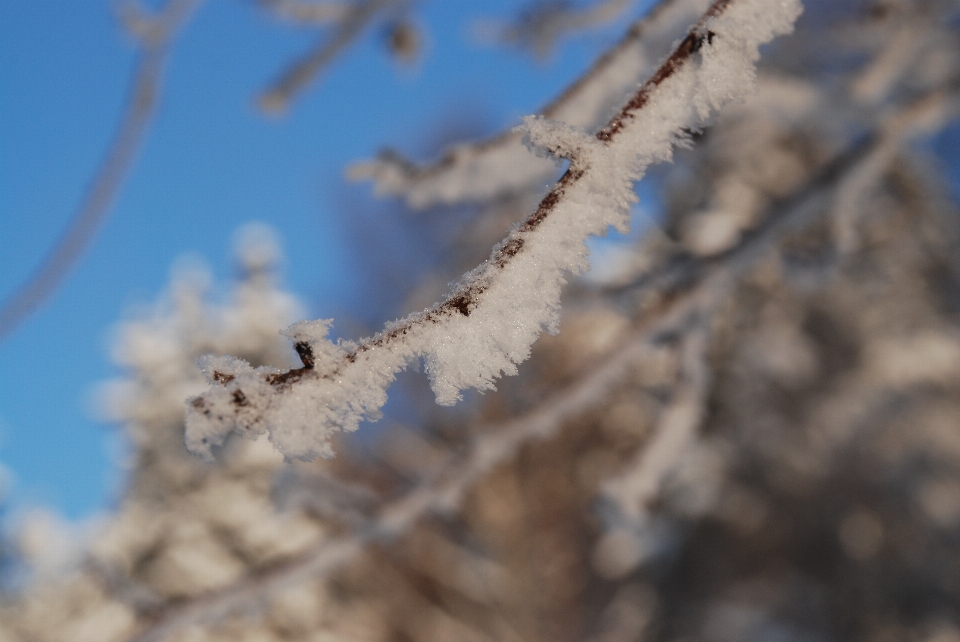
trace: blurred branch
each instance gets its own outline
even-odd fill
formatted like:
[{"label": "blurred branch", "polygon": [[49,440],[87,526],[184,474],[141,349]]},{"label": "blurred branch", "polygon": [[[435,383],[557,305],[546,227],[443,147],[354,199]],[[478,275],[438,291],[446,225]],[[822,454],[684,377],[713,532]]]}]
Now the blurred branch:
[{"label": "blurred branch", "polygon": [[856,224],[864,212],[865,197],[883,178],[884,173],[902,152],[905,141],[937,131],[960,115],[960,84],[955,80],[952,85],[932,92],[915,100],[907,106],[889,115],[882,121],[881,128],[882,141],[859,168],[844,184],[838,192],[835,205],[836,213],[831,222],[838,250],[843,254],[850,254],[858,249],[859,241]]},{"label": "blurred branch", "polygon": [[[328,7],[331,13],[321,12],[322,20],[312,17],[309,22],[337,22],[334,32],[329,35],[325,33],[317,42],[313,49],[301,58],[293,62],[259,98],[258,103],[262,110],[268,113],[278,114],[286,110],[295,94],[304,89],[344,48],[350,44],[371,21],[383,10],[396,4],[398,0],[360,0],[350,6],[336,5],[316,5],[315,11]],[[306,22],[306,5],[302,3],[280,2],[272,1],[264,4],[281,14],[293,15]]]},{"label": "blurred branch", "polygon": [[697,316],[699,320],[683,339],[681,380],[674,391],[672,400],[659,417],[652,438],[618,476],[607,481],[603,487],[603,495],[616,503],[625,517],[635,522],[642,521],[651,503],[659,492],[662,481],[694,440],[696,431],[702,419],[705,400],[709,391],[710,375],[705,353],[708,342],[709,326],[715,304],[729,291],[729,282],[726,287],[716,287],[708,290],[712,295]]},{"label": "blurred branch", "polygon": [[54,292],[87,247],[107,214],[140,149],[157,104],[161,79],[175,35],[185,24],[200,0],[170,0],[156,16],[144,16],[128,5],[121,5],[122,17],[130,32],[138,39],[141,49],[125,111],[106,155],[96,172],[81,202],[64,231],[38,267],[18,289],[0,305],[0,342],[7,337]]},{"label": "blurred branch", "polygon": [[284,469],[276,476],[272,493],[273,504],[283,511],[302,510],[327,522],[342,523],[355,526],[367,519],[380,500],[380,495],[369,487],[353,482],[346,482],[324,473],[318,472],[308,473],[295,469]]},{"label": "blurred branch", "polygon": [[498,29],[497,40],[506,44],[529,50],[540,59],[548,55],[561,37],[570,32],[592,28],[613,21],[628,10],[635,0],[600,0],[582,9],[572,7],[565,1],[543,2],[536,2],[526,9],[513,24]]},{"label": "blurred branch", "polygon": [[595,565],[600,573],[608,579],[623,577],[635,568],[642,559],[646,548],[643,539],[650,528],[651,506],[660,495],[665,479],[681,464],[696,442],[698,430],[704,418],[706,402],[710,392],[711,374],[706,355],[715,305],[728,294],[732,282],[728,281],[721,286],[708,289],[703,308],[696,314],[693,326],[682,340],[680,381],[676,385],[670,402],[657,420],[652,437],[617,476],[603,483],[601,493],[603,498],[612,504],[616,514],[613,527],[600,538],[594,551]]},{"label": "blurred branch", "polygon": [[312,2],[301,0],[259,0],[259,4],[269,10],[278,17],[304,24],[324,24],[341,21],[348,17],[352,9],[351,3],[341,2]]}]

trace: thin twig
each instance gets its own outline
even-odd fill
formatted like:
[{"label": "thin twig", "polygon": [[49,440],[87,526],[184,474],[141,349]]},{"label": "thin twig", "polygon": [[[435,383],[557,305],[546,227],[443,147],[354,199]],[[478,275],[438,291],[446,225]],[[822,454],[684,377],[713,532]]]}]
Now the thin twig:
[{"label": "thin twig", "polygon": [[347,2],[313,2],[301,0],[259,0],[259,4],[280,18],[303,24],[321,25],[341,21],[351,12],[351,5]]},{"label": "thin twig", "polygon": [[279,113],[285,110],[296,93],[305,88],[336,56],[343,49],[349,45],[381,10],[397,0],[362,0],[344,10],[345,14],[332,35],[323,34],[312,50],[289,66],[269,88],[263,92],[258,101],[260,108],[269,113]]},{"label": "thin twig", "polygon": [[158,101],[160,83],[175,35],[185,24],[200,0],[170,0],[159,16],[150,19],[152,27],[140,36],[142,50],[134,73],[126,108],[107,153],[97,170],[80,204],[64,231],[38,267],[28,278],[0,307],[0,342],[7,337],[56,290],[87,247],[107,215],[119,190],[130,171],[144,139]]},{"label": "thin twig", "polygon": [[584,8],[575,8],[562,4],[535,4],[523,13],[515,23],[502,29],[497,39],[501,42],[532,50],[535,55],[542,58],[547,55],[560,37],[568,32],[587,29],[612,21],[628,10],[635,0],[601,0]]}]

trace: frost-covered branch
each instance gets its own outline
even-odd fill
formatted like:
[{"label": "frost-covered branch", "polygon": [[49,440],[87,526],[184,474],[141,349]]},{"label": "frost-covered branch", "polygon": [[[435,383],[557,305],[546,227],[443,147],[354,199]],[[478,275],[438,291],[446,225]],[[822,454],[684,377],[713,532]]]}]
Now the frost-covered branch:
[{"label": "frost-covered branch", "polygon": [[[164,609],[152,624],[132,638],[129,642],[158,642],[179,631],[196,624],[212,624],[249,605],[259,604],[287,588],[308,580],[315,580],[328,576],[358,555],[372,542],[390,540],[404,534],[429,514],[454,512],[461,504],[466,493],[495,468],[512,458],[524,444],[553,437],[565,424],[602,403],[655,348],[652,344],[686,330],[696,319],[705,302],[716,300],[717,294],[715,279],[704,278],[695,287],[669,300],[597,367],[572,384],[554,393],[530,412],[498,425],[481,427],[472,442],[427,476],[425,481],[398,499],[382,504],[374,517],[359,524],[346,535],[321,540],[317,545],[290,559],[254,573],[235,584]],[[722,265],[714,272],[726,274]]]},{"label": "frost-covered branch", "polygon": [[[252,363],[291,367],[298,352],[276,331],[302,314],[275,280],[276,246],[260,231],[239,244],[240,276],[229,297],[213,297],[206,277],[182,270],[159,303],[120,324],[114,356],[124,373],[103,390],[101,408],[129,434],[129,482],[115,514],[84,534],[51,520],[33,519],[17,538],[27,576],[20,594],[0,599],[0,640],[95,642],[199,640],[583,640],[605,642],[664,637],[689,640],[866,637],[954,639],[960,631],[941,606],[957,602],[955,536],[960,525],[960,454],[956,440],[960,374],[958,218],[932,154],[952,138],[958,107],[957,0],[904,0],[879,4],[816,3],[795,36],[766,53],[754,97],[726,112],[652,181],[662,190],[656,233],[592,244],[608,278],[579,282],[566,295],[560,336],[543,342],[519,379],[501,393],[474,400],[452,418],[422,406],[418,380],[384,441],[348,439],[335,461],[287,465],[266,438],[228,440],[209,466],[183,448],[184,398],[211,388],[194,365],[199,354],[236,354]],[[445,317],[440,305],[356,344],[311,341],[326,325],[301,322],[286,332],[298,345],[302,368],[259,371],[269,398],[255,398],[257,373],[240,364],[238,377],[208,361],[207,376],[219,378],[227,424],[237,405],[254,400],[266,431],[284,394],[307,439],[320,402],[339,412],[363,382],[350,365],[391,375],[390,354],[428,347],[403,363],[411,367],[442,340],[472,368],[479,348],[509,344],[530,319],[530,296],[566,273],[556,263],[555,244],[579,261],[584,220],[616,219],[590,191],[615,191],[593,173],[619,164],[605,160],[674,86],[675,74],[606,143],[590,128],[528,120],[525,133],[540,152],[567,159],[573,178],[533,229],[517,229],[496,251],[519,239],[517,251],[468,275],[457,292],[471,295]],[[696,70],[723,33],[713,28],[687,63]],[[517,310],[496,310],[489,292],[518,283],[507,299]],[[509,212],[537,197],[526,188],[497,206]],[[131,13],[130,30],[147,34],[150,21]],[[413,325],[438,326],[450,336],[438,340]],[[900,596],[904,577],[916,591]],[[798,600],[812,590],[824,600]]]},{"label": "frost-covered branch", "polygon": [[674,145],[683,140],[683,132],[700,127],[723,105],[743,98],[751,89],[759,45],[790,30],[801,9],[796,0],[771,4],[755,0],[717,0],[665,61],[606,126],[593,136],[574,128],[534,118],[525,123],[531,146],[569,160],[571,165],[534,212],[495,248],[489,260],[465,276],[442,303],[388,325],[382,333],[359,342],[328,340],[329,321],[299,322],[286,330],[304,365],[291,371],[254,367],[235,357],[207,357],[201,366],[213,386],[205,393],[188,401],[186,442],[191,450],[206,457],[233,432],[254,436],[268,432],[272,443],[289,459],[306,459],[333,454],[329,441],[334,431],[355,430],[363,419],[376,419],[386,399],[386,391],[399,371],[422,359],[439,404],[455,404],[463,389],[489,390],[501,374],[514,374],[542,329],[557,330],[560,291],[567,275],[587,268],[585,239],[613,228],[627,229],[630,205],[636,200],[632,187],[650,164],[669,159]]},{"label": "frost-covered branch", "polygon": [[[241,253],[243,277],[225,300],[204,295],[203,278],[181,278],[151,311],[123,324],[116,353],[125,373],[108,388],[110,414],[132,438],[130,483],[116,514],[69,558],[70,576],[57,576],[36,562],[59,541],[33,526],[22,541],[26,563],[35,573],[23,594],[0,606],[0,639],[37,641],[403,639],[419,642],[506,640],[756,639],[778,635],[803,640],[875,635],[951,640],[959,631],[940,606],[957,602],[953,576],[960,511],[957,295],[960,283],[958,218],[929,151],[942,149],[957,112],[957,0],[907,0],[870,7],[818,3],[815,15],[765,57],[756,95],[715,122],[653,182],[662,189],[657,233],[593,244],[612,279],[582,282],[567,291],[561,336],[544,342],[520,379],[501,393],[475,400],[453,418],[425,409],[417,420],[408,405],[420,403],[418,380],[386,442],[347,440],[337,461],[287,465],[266,439],[229,439],[208,466],[183,449],[183,398],[208,389],[194,362],[204,352],[237,354],[255,364],[295,364],[296,353],[276,330],[294,319],[289,297],[276,288],[262,242]],[[417,325],[439,326],[468,367],[529,320],[529,283],[554,287],[556,243],[578,260],[583,218],[614,220],[590,191],[615,191],[592,174],[631,134],[635,116],[603,140],[574,127],[530,119],[525,130],[534,148],[567,160],[574,175],[540,222],[504,241],[523,240],[516,252],[467,276],[465,305],[392,325],[381,336],[351,344],[310,340],[325,324],[301,323],[287,332],[299,345],[302,368],[259,371],[269,398],[255,398],[257,373],[241,365],[239,377],[211,362],[206,374],[221,379],[227,422],[252,398],[267,430],[283,394],[311,439],[309,421],[325,398],[337,412],[363,382],[350,366],[393,374],[383,356],[428,347],[402,363],[412,365],[439,342]],[[518,283],[507,299],[518,311],[493,310],[489,292]],[[675,76],[663,81],[640,115],[669,92]],[[813,591],[826,597],[815,605],[793,599]],[[905,598],[897,592],[903,578],[918,589]]]},{"label": "frost-covered branch", "polygon": [[[376,159],[354,164],[347,172],[353,180],[373,180],[377,194],[402,196],[412,207],[421,208],[440,203],[486,200],[527,187],[544,183],[556,175],[556,162],[534,156],[522,143],[524,132],[514,129],[480,142],[456,145],[434,163],[420,166],[391,150],[384,151]],[[706,8],[708,0],[661,0],[648,15],[634,23],[619,42],[597,59],[587,72],[538,112],[545,118],[590,130],[599,127],[636,87],[685,28],[699,17]]]}]

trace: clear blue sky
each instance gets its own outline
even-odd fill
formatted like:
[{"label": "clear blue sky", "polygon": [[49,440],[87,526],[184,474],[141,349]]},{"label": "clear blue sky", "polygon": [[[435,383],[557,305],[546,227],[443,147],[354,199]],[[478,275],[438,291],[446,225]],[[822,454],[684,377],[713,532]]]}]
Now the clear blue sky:
[{"label": "clear blue sky", "polygon": [[[434,122],[466,107],[497,127],[511,126],[555,94],[619,34],[615,31],[579,39],[542,64],[515,52],[477,45],[470,36],[475,19],[515,16],[520,0],[422,2],[414,13],[428,42],[421,61],[414,69],[400,70],[385,53],[377,27],[348,49],[283,119],[264,119],[253,106],[253,96],[287,62],[312,44],[313,33],[270,21],[249,1],[209,0],[177,41],[156,119],[132,173],[101,232],[56,295],[0,347],[0,464],[13,475],[5,503],[11,512],[42,503],[75,520],[110,506],[121,483],[110,451],[116,451],[115,428],[94,421],[89,402],[97,383],[116,373],[108,359],[109,329],[131,305],[151,301],[165,286],[173,260],[188,252],[204,256],[222,281],[229,277],[230,234],[245,221],[267,221],[280,231],[287,254],[286,284],[310,304],[314,313],[350,305],[353,260],[338,219],[335,197],[347,163],[371,156],[383,145],[416,150]],[[0,298],[5,298],[35,268],[73,212],[106,147],[121,111],[134,59],[132,43],[117,26],[108,1],[0,0]]]}]

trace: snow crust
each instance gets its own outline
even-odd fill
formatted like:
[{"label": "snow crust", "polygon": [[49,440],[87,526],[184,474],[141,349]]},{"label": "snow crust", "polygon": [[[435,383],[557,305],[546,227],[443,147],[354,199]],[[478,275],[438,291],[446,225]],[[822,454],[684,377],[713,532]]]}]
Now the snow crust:
[{"label": "snow crust", "polygon": [[570,159],[570,172],[580,174],[579,180],[559,184],[557,197],[545,218],[519,227],[492,252],[491,259],[464,277],[446,302],[388,325],[379,336],[357,343],[328,340],[329,321],[300,322],[290,327],[285,334],[303,348],[314,366],[284,374],[271,367],[255,368],[235,357],[205,357],[200,366],[212,385],[207,392],[188,401],[186,440],[189,450],[206,457],[234,431],[253,436],[268,433],[273,444],[290,460],[333,456],[329,438],[337,430],[355,431],[362,420],[376,420],[387,397],[386,391],[400,370],[421,361],[440,405],[456,404],[463,389],[493,390],[496,378],[517,373],[517,365],[528,357],[532,344],[543,330],[558,331],[560,291],[568,276],[588,269],[586,239],[612,228],[627,231],[631,205],[637,200],[632,187],[650,164],[670,160],[674,146],[685,138],[683,132],[700,127],[723,105],[743,99],[752,89],[759,46],[779,34],[788,33],[801,10],[799,0],[734,0],[722,14],[709,19],[698,28],[703,42],[698,52],[650,93],[648,103],[623,120],[623,128],[607,144],[570,125],[534,118],[524,121],[527,142],[539,152]]}]

